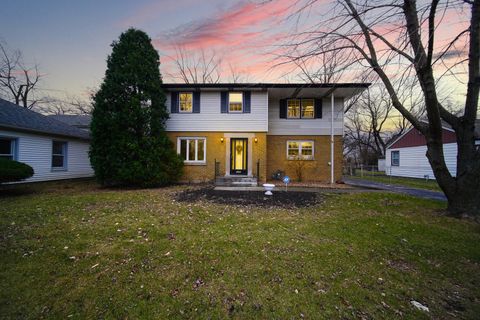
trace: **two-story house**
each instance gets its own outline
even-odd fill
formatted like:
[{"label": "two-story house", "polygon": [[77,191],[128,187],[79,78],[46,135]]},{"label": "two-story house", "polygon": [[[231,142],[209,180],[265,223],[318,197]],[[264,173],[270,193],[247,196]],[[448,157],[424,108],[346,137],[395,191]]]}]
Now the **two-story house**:
[{"label": "two-story house", "polygon": [[171,84],[163,84],[167,94],[167,104],[170,114],[166,127],[169,136],[185,163],[183,180],[192,182],[207,181],[220,177],[225,181],[230,179],[241,183],[243,178],[250,183],[252,178],[264,182],[279,170],[296,179],[298,170],[302,170],[303,179],[308,181],[335,182],[341,178],[343,154],[344,101],[366,89],[370,85],[365,83],[321,84],[281,84],[265,83],[249,84],[245,83],[193,84]]}]

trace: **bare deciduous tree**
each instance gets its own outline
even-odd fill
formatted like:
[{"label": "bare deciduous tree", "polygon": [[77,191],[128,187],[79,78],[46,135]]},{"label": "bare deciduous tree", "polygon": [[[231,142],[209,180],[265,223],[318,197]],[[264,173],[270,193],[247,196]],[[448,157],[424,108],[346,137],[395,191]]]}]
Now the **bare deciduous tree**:
[{"label": "bare deciduous tree", "polygon": [[175,71],[167,74],[173,79],[179,80],[185,83],[218,83],[220,79],[221,65],[221,58],[217,56],[215,51],[206,52],[205,50],[190,52],[181,47],[176,47],[174,57],[172,57],[175,67]]},{"label": "bare deciduous tree", "polygon": [[29,109],[33,108],[38,101],[35,97],[35,91],[37,90],[38,84],[41,79],[37,64],[31,67],[26,66],[23,60],[22,54],[19,50],[11,51],[4,44],[0,42],[0,94],[7,99],[17,104]]},{"label": "bare deciduous tree", "polygon": [[43,98],[41,102],[37,105],[36,109],[41,112],[47,114],[52,114],[61,115],[65,114],[76,115],[89,115],[92,111],[92,104],[89,100],[82,98],[78,96],[70,95],[66,95],[61,98],[48,96]]},{"label": "bare deciduous tree", "polygon": [[[348,53],[349,65],[367,68],[375,72],[383,83],[394,107],[425,137],[427,145],[427,156],[437,181],[448,200],[448,210],[453,216],[480,215],[480,151],[475,147],[474,128],[477,114],[480,85],[480,0],[467,0],[455,2],[435,0],[418,4],[416,0],[392,1],[366,1],[338,0],[328,17],[319,20],[315,30],[296,34],[289,47],[296,52],[302,52],[296,59],[303,59],[329,53]],[[438,83],[445,75],[452,75],[458,78],[455,72],[459,66],[466,65],[466,94],[461,114],[457,115],[447,110],[439,98]],[[424,122],[403,103],[394,84],[395,78],[414,79],[420,85],[426,116],[429,122]],[[443,128],[442,121],[447,123],[455,130],[458,153],[456,176],[452,176],[446,165],[443,150],[442,134]],[[462,17],[468,17],[466,28],[460,31],[445,44],[435,42],[440,24],[453,20],[444,18],[449,9],[452,14],[456,13],[459,21]],[[464,48],[468,53],[468,58],[451,54]],[[313,5],[317,0],[305,0],[303,8]]]}]

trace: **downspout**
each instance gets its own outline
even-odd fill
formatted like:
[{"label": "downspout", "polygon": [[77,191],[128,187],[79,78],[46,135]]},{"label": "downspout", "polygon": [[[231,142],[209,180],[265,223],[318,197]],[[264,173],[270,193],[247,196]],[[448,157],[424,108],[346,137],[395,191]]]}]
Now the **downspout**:
[{"label": "downspout", "polygon": [[331,175],[330,184],[334,184],[335,181],[334,176],[334,94],[332,91],[331,98],[331,116],[330,145],[330,163]]}]

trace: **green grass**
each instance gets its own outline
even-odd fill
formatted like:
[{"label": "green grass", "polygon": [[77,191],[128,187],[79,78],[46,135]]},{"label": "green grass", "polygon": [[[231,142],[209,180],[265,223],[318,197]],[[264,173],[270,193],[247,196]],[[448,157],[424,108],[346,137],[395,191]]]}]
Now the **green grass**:
[{"label": "green grass", "polygon": [[[189,204],[176,202],[173,195],[186,187],[145,190],[101,190],[92,182],[42,184],[28,187],[30,193],[4,193],[0,198],[0,319],[66,318],[71,319],[97,318],[204,319],[232,318],[237,319],[340,319],[369,318],[382,319],[476,318],[480,312],[480,226],[472,222],[456,220],[442,215],[444,203],[385,193],[328,194],[323,204],[316,207],[298,209],[258,208],[221,205],[201,201]],[[430,314],[412,308],[410,300],[418,301],[430,307]]]},{"label": "green grass", "polygon": [[357,178],[377,182],[404,186],[422,189],[437,191],[442,191],[435,180],[429,180],[414,178],[398,177],[388,176],[383,173],[375,172],[363,171],[363,178],[358,171],[355,176],[347,176],[350,178]]}]

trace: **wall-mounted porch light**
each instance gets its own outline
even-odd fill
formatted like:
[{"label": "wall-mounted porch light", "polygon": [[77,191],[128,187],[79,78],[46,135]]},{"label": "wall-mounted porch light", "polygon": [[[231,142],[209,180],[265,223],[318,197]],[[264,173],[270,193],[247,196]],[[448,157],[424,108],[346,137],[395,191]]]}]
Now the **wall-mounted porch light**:
[{"label": "wall-mounted porch light", "polygon": [[255,137],[254,140],[255,144],[256,143],[258,142],[258,138]]},{"label": "wall-mounted porch light", "polygon": [[222,144],[224,142],[224,138],[222,136],[220,140],[221,142]]}]

